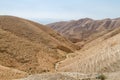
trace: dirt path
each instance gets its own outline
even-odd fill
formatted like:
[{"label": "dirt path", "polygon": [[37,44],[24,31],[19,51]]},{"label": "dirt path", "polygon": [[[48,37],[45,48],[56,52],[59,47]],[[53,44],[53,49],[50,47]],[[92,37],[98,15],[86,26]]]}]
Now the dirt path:
[{"label": "dirt path", "polygon": [[60,62],[61,63],[65,60],[69,58],[69,54],[70,55],[73,53],[69,53],[64,57],[66,58],[56,63],[55,64],[55,71],[57,72]]}]

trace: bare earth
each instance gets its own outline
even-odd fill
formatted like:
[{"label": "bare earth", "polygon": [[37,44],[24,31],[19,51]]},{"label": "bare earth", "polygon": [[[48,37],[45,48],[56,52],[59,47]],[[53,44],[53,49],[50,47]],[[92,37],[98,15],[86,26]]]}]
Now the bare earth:
[{"label": "bare earth", "polygon": [[101,79],[97,79],[101,74],[105,76],[107,78],[104,80],[120,80],[120,26],[120,20],[119,18],[115,19],[93,20],[88,18],[78,20],[78,21],[63,22],[59,22],[51,24],[48,24],[57,31],[55,31],[48,27],[28,20],[16,17],[10,16],[0,16],[0,80],[99,80]]}]

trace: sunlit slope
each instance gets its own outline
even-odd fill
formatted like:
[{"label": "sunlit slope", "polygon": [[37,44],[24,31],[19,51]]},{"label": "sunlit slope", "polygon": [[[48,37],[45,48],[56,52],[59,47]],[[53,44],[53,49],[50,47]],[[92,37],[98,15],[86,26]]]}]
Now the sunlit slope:
[{"label": "sunlit slope", "polygon": [[111,72],[120,71],[120,29],[115,29],[117,30],[112,31],[97,39],[92,41],[93,42],[88,44],[89,47],[87,47],[87,44],[82,50],[78,51],[76,56],[72,58],[69,58],[64,61],[62,61],[59,65],[59,69],[57,70],[62,71],[67,71],[87,73],[102,72],[102,73],[105,72]]}]

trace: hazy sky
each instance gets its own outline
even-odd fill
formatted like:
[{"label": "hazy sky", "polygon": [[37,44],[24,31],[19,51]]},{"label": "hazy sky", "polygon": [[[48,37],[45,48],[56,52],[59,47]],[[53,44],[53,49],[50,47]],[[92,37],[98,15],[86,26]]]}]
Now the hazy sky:
[{"label": "hazy sky", "polygon": [[41,20],[49,19],[58,20],[63,20],[78,19],[87,17],[95,19],[98,19],[109,18],[107,17],[112,18],[120,17],[120,0],[0,0],[0,15],[12,15],[26,18],[37,19],[37,18]]}]

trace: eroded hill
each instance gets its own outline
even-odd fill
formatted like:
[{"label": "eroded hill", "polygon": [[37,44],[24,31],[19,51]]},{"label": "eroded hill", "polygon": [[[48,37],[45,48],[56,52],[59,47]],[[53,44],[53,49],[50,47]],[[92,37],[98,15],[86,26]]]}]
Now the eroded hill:
[{"label": "eroded hill", "polygon": [[70,53],[75,51],[77,47],[69,41],[68,40],[64,38],[56,32],[49,28],[40,24],[27,20],[21,18],[10,16],[0,16],[0,65],[10,68],[18,69],[19,70],[26,72],[29,74],[30,74],[55,71],[55,63],[59,61],[64,59],[66,54]]}]

